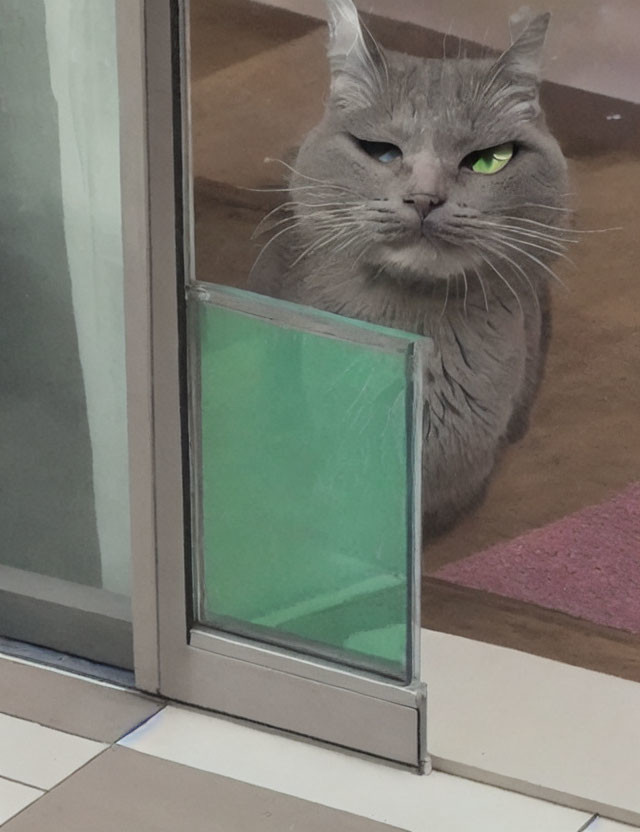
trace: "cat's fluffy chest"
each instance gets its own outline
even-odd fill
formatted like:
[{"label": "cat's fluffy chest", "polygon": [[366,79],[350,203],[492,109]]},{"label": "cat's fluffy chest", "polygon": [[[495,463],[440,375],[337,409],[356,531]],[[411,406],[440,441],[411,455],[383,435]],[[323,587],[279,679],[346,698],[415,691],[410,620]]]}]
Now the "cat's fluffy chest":
[{"label": "cat's fluffy chest", "polygon": [[462,285],[437,285],[435,291],[408,290],[406,286],[346,270],[347,280],[321,269],[314,269],[287,282],[280,296],[335,313],[427,336],[431,344],[424,372],[424,397],[434,421],[432,441],[441,433],[437,425],[449,428],[462,439],[480,444],[485,440],[494,448],[497,438],[503,434],[513,409],[513,399],[522,385],[526,358],[526,342],[524,336],[524,314],[535,315],[535,305],[527,309],[527,300],[515,299],[508,292],[494,291],[486,298],[476,287],[463,289]]},{"label": "cat's fluffy chest", "polygon": [[542,359],[539,336],[541,316],[540,296],[532,291],[514,296],[505,286],[492,284],[485,273],[476,283],[432,282],[431,287],[411,287],[399,280],[380,279],[351,263],[311,259],[292,268],[277,247],[271,255],[269,266],[263,261],[261,279],[273,296],[343,315],[426,336],[423,384],[424,407],[422,500],[425,535],[437,534],[451,526],[459,516],[481,500],[501,447],[511,439],[514,418],[520,411],[527,415],[537,383],[533,378]]},{"label": "cat's fluffy chest", "polygon": [[425,399],[436,421],[442,423],[455,430],[462,440],[474,439],[477,445],[483,436],[491,443],[504,432],[513,409],[513,395],[523,382],[526,357],[522,318],[515,311],[502,308],[488,312],[484,309],[460,310],[439,320],[431,332],[434,347],[425,370]]}]

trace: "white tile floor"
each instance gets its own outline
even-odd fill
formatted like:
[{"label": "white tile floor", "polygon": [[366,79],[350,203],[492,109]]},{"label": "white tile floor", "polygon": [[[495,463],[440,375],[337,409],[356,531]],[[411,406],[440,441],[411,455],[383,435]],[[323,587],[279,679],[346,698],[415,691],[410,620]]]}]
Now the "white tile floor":
[{"label": "white tile floor", "polygon": [[49,728],[0,713],[0,776],[41,789],[49,789],[75,771],[107,747],[106,745]]},{"label": "white tile floor", "polygon": [[[169,706],[119,742],[123,747],[355,814],[416,832],[577,832],[590,820],[589,814],[442,773],[419,777],[409,772],[292,739],[190,709]],[[72,775],[108,746],[19,719],[0,714],[0,826],[60,781]],[[589,827],[590,832],[631,832],[632,827],[597,818]]]},{"label": "white tile floor", "polygon": [[35,800],[39,798],[44,792],[0,777],[0,826]]},{"label": "white tile floor", "polygon": [[423,777],[362,759],[251,728],[243,725],[182,708],[168,707],[119,743],[125,747],[321,804],[400,827],[411,832],[535,832],[576,832],[589,818],[588,814],[441,773]]},{"label": "white tile floor", "polygon": [[[424,631],[424,671],[430,685],[431,749],[439,756],[448,754],[489,771],[505,767],[506,773],[557,789],[591,785],[597,796],[636,801],[640,792],[640,735],[636,734],[640,717],[640,686],[501,648]],[[589,823],[588,832],[629,832],[633,827],[600,818],[590,823],[592,814],[440,772],[425,777],[190,709],[170,705],[119,742],[132,750],[338,809],[415,832],[577,832]],[[105,750],[109,746],[0,713],[0,826]],[[500,708],[500,731],[490,715]],[[574,764],[583,776],[571,783]]]},{"label": "white tile floor", "polygon": [[629,832],[634,828],[603,818],[597,818],[588,828],[585,832]]},{"label": "white tile floor", "polygon": [[592,810],[615,806],[640,817],[640,684],[474,640],[422,630],[422,673],[429,690],[429,750],[442,768],[442,761],[456,761],[443,767],[454,773],[465,772],[460,765],[494,774],[493,782],[516,780],[546,790],[538,793],[570,804],[569,795],[599,804]]}]

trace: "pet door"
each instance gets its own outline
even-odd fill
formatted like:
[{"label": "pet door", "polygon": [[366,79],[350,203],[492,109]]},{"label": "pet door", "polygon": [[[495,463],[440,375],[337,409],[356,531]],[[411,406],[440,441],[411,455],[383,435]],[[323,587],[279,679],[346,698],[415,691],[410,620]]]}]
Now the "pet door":
[{"label": "pet door", "polygon": [[200,624],[405,682],[413,679],[414,557],[416,549],[417,484],[419,356],[413,337],[228,288],[198,286],[190,296],[193,476],[195,611]]}]

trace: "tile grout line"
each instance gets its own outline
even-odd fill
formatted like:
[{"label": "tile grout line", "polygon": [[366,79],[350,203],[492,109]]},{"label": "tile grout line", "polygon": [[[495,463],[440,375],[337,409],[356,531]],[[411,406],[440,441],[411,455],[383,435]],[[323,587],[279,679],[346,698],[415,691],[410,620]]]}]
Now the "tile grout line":
[{"label": "tile grout line", "polygon": [[129,729],[110,744],[116,745],[131,734],[144,726],[150,721],[164,711],[169,703],[165,700],[158,710],[144,718],[140,722]]},{"label": "tile grout line", "polygon": [[0,825],[0,829],[24,812],[46,795],[50,793],[77,774],[86,766],[98,759],[103,754],[115,746],[118,742],[143,726],[162,711],[168,703],[164,701],[159,709],[139,722],[112,741],[108,742],[100,741],[66,730],[49,726],[34,720],[30,720],[3,712],[0,715],[9,717],[70,736],[98,743],[104,746],[100,751],[49,789],[0,774],[0,779],[20,785],[38,792],[38,796]]},{"label": "tile grout line", "polygon": [[14,778],[4,774],[0,774],[0,781],[5,781],[9,782],[29,788],[41,792],[47,791],[41,787],[25,781]]},{"label": "tile grout line", "polygon": [[45,729],[63,734],[69,736],[103,745],[109,745],[111,741],[99,740],[79,734],[73,732],[62,728],[55,728],[51,726],[35,720],[17,716],[13,714],[0,711],[0,716],[4,716],[41,727]]},{"label": "tile grout line", "polygon": [[80,734],[64,728],[55,727],[46,724],[35,719],[30,719],[10,713],[4,711],[0,711],[0,716],[4,716],[39,726],[46,729],[70,736],[105,745],[115,744],[132,732],[145,724],[152,718],[161,712],[169,703],[165,700],[158,700],[159,709],[152,714],[146,717],[132,728],[128,729],[114,740],[100,740]]},{"label": "tile grout line", "polygon": [[[0,825],[0,830],[18,817],[24,812],[65,783],[108,751],[115,746],[113,742],[104,748],[93,757],[84,763],[53,786],[49,789],[41,790],[41,794],[6,821]],[[31,788],[38,789],[38,787],[31,786]]]}]

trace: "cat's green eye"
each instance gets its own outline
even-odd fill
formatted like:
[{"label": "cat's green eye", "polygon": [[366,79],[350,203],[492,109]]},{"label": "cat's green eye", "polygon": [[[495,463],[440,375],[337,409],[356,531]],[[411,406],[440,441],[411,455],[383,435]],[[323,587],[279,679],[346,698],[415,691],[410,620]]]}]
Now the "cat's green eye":
[{"label": "cat's green eye", "polygon": [[511,160],[515,153],[515,143],[509,142],[469,154],[462,162],[462,166],[470,168],[473,172],[487,175],[494,174],[502,170]]}]

